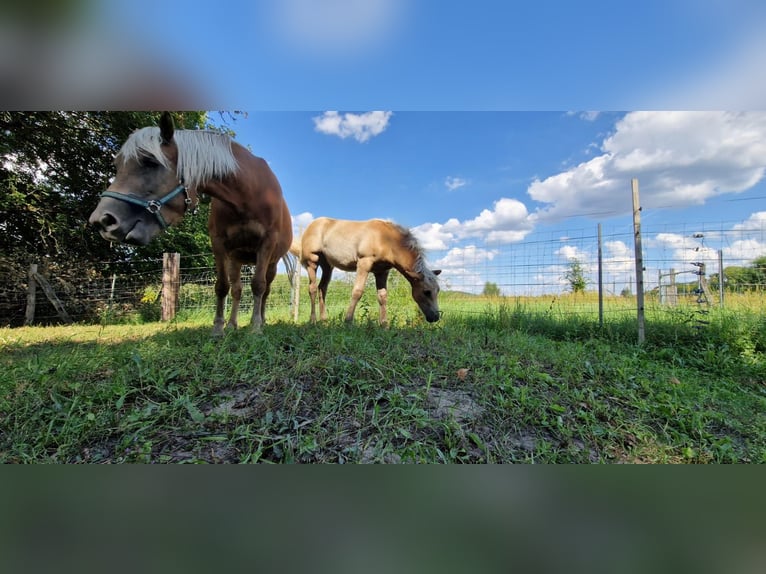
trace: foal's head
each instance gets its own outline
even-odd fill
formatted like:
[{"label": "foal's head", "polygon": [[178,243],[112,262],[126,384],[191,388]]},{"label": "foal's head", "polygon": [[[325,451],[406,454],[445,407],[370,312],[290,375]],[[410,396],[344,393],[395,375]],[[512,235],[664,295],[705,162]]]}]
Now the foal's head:
[{"label": "foal's head", "polygon": [[437,297],[440,290],[439,284],[436,276],[440,274],[442,270],[430,270],[423,264],[419,271],[420,277],[411,281],[412,296],[425,316],[428,322],[435,322],[439,320],[440,314]]}]

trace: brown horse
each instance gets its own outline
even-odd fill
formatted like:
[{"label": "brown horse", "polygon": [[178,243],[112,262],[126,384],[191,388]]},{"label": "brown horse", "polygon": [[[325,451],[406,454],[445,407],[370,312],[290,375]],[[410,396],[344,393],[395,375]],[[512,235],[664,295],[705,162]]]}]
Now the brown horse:
[{"label": "brown horse", "polygon": [[102,237],[110,241],[146,245],[162,231],[180,221],[203,192],[212,198],[208,226],[217,272],[215,290],[217,298],[214,333],[223,333],[225,301],[231,287],[232,305],[228,326],[235,328],[242,289],[241,264],[256,264],[252,280],[253,306],[251,329],[258,332],[264,321],[266,301],[280,259],[288,250],[292,241],[292,222],[279,182],[266,162],[223,134],[201,130],[175,130],[171,116],[167,112],[162,115],[159,127],[146,127],[136,131],[125,142],[115,158],[117,175],[90,216],[89,222],[98,227]]},{"label": "brown horse", "polygon": [[[429,270],[426,265],[422,249],[410,231],[392,222],[376,219],[365,221],[337,220],[321,216],[310,223],[300,238],[292,243],[290,250],[308,271],[311,306],[311,322],[316,322],[315,301],[318,290],[319,295],[320,319],[326,320],[325,298],[333,267],[346,271],[356,271],[357,274],[345,320],[352,323],[356,306],[362,295],[367,277],[370,271],[375,277],[381,324],[387,323],[387,279],[391,268],[397,269],[411,284],[413,298],[429,322],[438,321],[440,316],[437,298],[439,291],[437,276],[442,270]],[[321,280],[317,288],[317,267],[322,269]]]}]

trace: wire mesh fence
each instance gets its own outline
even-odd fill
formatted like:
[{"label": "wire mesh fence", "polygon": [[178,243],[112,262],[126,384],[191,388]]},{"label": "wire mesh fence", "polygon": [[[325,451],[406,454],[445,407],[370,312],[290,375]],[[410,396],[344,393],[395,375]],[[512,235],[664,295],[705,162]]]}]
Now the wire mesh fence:
[{"label": "wire mesh fence", "polygon": [[[605,318],[636,314],[636,273],[632,227],[626,226],[603,229],[600,238],[596,224],[589,228],[573,229],[563,234],[534,234],[517,243],[499,244],[481,238],[450,250],[429,252],[430,267],[442,269],[440,305],[446,314],[484,313],[488,305],[513,304],[560,314],[587,314],[598,317],[599,305]],[[691,224],[681,226],[645,225],[643,231],[645,307],[662,311],[680,307],[701,308],[715,306],[742,307],[761,312],[766,294],[766,217],[741,223]],[[48,280],[70,315],[77,322],[158,321],[162,282],[162,261],[156,261],[156,270],[143,273],[115,273],[108,276],[65,280],[51,273]],[[213,315],[215,308],[215,269],[208,267],[186,266],[196,258],[182,255],[178,311]],[[29,280],[0,274],[0,307],[0,325],[23,325]],[[281,265],[267,304],[267,313],[288,319],[294,312],[292,286],[285,265]],[[341,309],[347,305],[353,273],[334,272],[327,301]],[[56,310],[44,297],[39,297],[34,324],[52,324],[60,320]],[[250,313],[253,299],[249,287],[253,267],[242,267],[243,292],[240,312]],[[403,301],[408,299],[408,284],[399,274],[391,273],[388,292],[401,295]],[[300,290],[299,321],[307,316],[308,299],[307,278],[304,270]],[[361,307],[377,307],[371,277]],[[406,303],[417,313],[411,298]]]}]

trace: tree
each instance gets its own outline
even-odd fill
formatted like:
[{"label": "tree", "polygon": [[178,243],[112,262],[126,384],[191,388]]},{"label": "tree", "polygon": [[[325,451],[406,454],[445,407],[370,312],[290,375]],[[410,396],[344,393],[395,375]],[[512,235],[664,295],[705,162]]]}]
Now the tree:
[{"label": "tree", "polygon": [[501,291],[496,283],[486,282],[483,290],[482,295],[492,297],[496,297],[501,295]]},{"label": "tree", "polygon": [[[736,291],[750,291],[758,289],[766,285],[766,254],[753,260],[750,265],[745,267],[739,266],[729,266],[724,269],[724,287],[729,290]],[[717,286],[717,274],[711,277],[711,286]]]},{"label": "tree", "polygon": [[564,277],[573,293],[577,293],[584,292],[588,282],[584,274],[584,270],[582,265],[578,259],[572,258],[569,262],[568,267],[564,275]]}]

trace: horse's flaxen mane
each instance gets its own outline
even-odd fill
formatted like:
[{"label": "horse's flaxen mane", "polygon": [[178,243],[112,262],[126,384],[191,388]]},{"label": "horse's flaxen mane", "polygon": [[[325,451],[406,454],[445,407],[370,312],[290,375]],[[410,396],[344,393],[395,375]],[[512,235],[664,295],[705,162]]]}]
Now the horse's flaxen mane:
[{"label": "horse's flaxen mane", "polygon": [[[177,175],[188,187],[197,187],[213,179],[221,178],[234,173],[239,169],[231,148],[231,139],[228,135],[208,130],[176,130],[173,138],[177,144],[178,154]],[[166,168],[171,167],[161,150],[160,128],[156,127],[145,127],[134,132],[123,145],[119,153],[124,159],[137,159],[142,155],[150,155]]]},{"label": "horse's flaxen mane", "polygon": [[416,272],[424,275],[428,275],[435,281],[437,276],[427,267],[424,250],[412,232],[408,229],[392,221],[387,221],[402,235],[402,243],[405,248],[415,253],[416,257],[413,269]]}]

